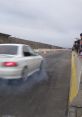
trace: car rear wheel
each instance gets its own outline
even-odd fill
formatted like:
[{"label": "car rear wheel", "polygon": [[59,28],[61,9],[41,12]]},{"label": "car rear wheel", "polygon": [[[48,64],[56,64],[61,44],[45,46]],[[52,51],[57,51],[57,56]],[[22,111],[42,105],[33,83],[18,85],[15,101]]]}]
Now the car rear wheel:
[{"label": "car rear wheel", "polygon": [[22,72],[22,80],[25,81],[27,80],[28,76],[28,68],[25,67]]}]

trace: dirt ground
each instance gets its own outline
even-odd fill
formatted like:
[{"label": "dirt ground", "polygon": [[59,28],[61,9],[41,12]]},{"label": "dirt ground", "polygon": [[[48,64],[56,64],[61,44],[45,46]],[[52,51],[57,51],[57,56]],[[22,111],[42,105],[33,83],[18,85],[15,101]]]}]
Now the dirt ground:
[{"label": "dirt ground", "polygon": [[35,73],[33,76],[29,77],[27,81],[23,83],[21,82],[14,81],[14,85],[13,82],[9,82],[5,80],[0,80],[0,117],[66,117],[67,108],[68,102],[69,86],[70,80],[70,75],[71,61],[70,63],[71,57],[71,52],[68,50],[62,50],[64,51],[59,51],[55,53],[54,52],[47,54],[47,56],[45,58],[44,64],[42,72]]}]

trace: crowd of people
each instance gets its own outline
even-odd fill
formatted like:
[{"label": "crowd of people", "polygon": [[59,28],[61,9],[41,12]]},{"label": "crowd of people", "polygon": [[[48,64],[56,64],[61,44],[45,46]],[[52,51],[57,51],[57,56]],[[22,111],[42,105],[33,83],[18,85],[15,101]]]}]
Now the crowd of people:
[{"label": "crowd of people", "polygon": [[78,39],[74,42],[72,50],[73,50],[80,54],[82,53],[82,32],[80,35],[80,39]]}]

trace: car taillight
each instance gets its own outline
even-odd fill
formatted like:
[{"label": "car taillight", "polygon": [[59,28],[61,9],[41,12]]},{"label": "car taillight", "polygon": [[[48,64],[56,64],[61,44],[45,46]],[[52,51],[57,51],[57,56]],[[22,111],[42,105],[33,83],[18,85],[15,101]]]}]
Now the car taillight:
[{"label": "car taillight", "polygon": [[6,67],[16,67],[17,65],[17,63],[15,62],[4,62],[2,65]]}]

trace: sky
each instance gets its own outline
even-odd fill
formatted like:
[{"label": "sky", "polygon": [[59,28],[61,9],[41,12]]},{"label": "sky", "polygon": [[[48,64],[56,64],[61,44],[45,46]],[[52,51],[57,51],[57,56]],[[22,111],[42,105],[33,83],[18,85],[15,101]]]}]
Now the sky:
[{"label": "sky", "polygon": [[82,31],[82,13],[81,15],[82,9],[82,0],[0,0],[0,32],[9,34],[15,37],[23,38],[24,39],[31,40],[54,45],[64,47],[72,47],[75,38],[80,38],[79,35]]}]

